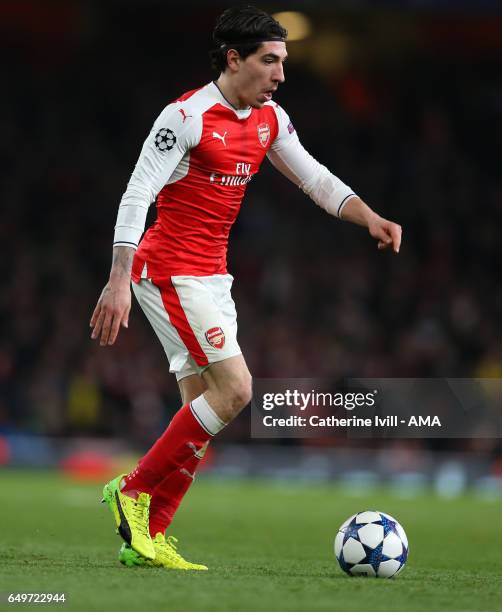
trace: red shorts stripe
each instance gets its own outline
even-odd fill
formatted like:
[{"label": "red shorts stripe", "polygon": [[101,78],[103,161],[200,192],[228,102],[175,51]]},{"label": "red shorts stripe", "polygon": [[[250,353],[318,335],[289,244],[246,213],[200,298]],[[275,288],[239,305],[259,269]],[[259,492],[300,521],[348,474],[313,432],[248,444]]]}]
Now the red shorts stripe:
[{"label": "red shorts stripe", "polygon": [[170,321],[177,331],[180,337],[198,366],[205,366],[209,364],[208,359],[198,341],[190,325],[182,306],[177,292],[172,282],[170,280],[168,284],[164,284],[159,288],[164,306],[168,314]]}]

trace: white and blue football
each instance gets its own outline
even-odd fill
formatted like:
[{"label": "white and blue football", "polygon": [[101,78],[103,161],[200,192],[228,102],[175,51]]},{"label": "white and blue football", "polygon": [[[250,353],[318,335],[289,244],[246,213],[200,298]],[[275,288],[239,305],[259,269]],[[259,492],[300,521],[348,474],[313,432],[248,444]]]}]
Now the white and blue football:
[{"label": "white and blue football", "polygon": [[334,542],[335,555],[343,571],[352,576],[360,576],[386,578],[396,577],[403,569],[407,561],[409,548],[406,534],[403,528],[397,520],[386,513],[374,511],[364,511],[356,514],[347,519],[340,527]]}]

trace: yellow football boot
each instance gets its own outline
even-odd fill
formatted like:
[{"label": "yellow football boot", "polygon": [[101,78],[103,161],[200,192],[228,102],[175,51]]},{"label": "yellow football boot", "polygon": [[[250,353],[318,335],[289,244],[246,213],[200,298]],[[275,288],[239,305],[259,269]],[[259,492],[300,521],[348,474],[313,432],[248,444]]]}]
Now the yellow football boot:
[{"label": "yellow football boot", "polygon": [[136,500],[120,491],[120,484],[125,475],[123,473],[105,485],[103,491],[103,498],[102,503],[106,502],[113,514],[117,529],[117,533],[138,553],[146,559],[154,560],[156,554],[152,540],[149,533],[149,508],[151,499],[151,495],[141,492]]},{"label": "yellow football boot", "polygon": [[119,559],[121,563],[129,567],[135,566],[149,566],[180,570],[208,570],[207,566],[186,561],[177,551],[176,547],[177,539],[171,535],[166,539],[164,534],[158,532],[153,540],[153,544],[155,551],[155,559],[151,560],[147,559],[127,544],[123,544],[119,553]]}]

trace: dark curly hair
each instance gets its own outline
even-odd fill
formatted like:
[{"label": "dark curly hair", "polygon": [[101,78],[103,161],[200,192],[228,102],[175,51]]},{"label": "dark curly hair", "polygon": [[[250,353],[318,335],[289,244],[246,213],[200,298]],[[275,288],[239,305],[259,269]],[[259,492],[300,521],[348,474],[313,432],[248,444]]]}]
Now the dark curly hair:
[{"label": "dark curly hair", "polygon": [[223,72],[227,66],[227,51],[231,48],[236,50],[243,59],[256,52],[262,43],[257,41],[270,39],[285,40],[287,36],[287,30],[280,25],[276,20],[264,11],[253,6],[248,5],[243,7],[233,7],[224,11],[217,20],[212,36],[215,47],[210,53],[212,68],[218,72]]}]

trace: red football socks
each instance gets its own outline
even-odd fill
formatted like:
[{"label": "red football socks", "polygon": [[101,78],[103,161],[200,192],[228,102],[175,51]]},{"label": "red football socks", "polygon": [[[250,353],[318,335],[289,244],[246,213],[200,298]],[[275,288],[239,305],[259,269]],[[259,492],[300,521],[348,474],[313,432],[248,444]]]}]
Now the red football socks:
[{"label": "red football socks", "polygon": [[[125,477],[125,484],[121,491],[135,497],[139,491],[152,494],[156,486],[164,479],[180,468],[211,439],[213,434],[206,427],[207,419],[203,420],[199,417],[204,417],[204,409],[195,411],[189,405],[185,405],[175,414],[170,424],[162,435],[140,461],[136,469]],[[213,415],[214,414],[202,395],[200,401],[205,403]],[[193,404],[198,400],[194,400]]]},{"label": "red football socks", "polygon": [[150,505],[150,521],[149,525],[151,538],[154,538],[157,533],[164,533],[167,528],[172,522],[174,515],[187,491],[193,482],[195,473],[204,451],[200,453],[194,454],[183,466],[167,477],[158,484],[154,491]]}]

